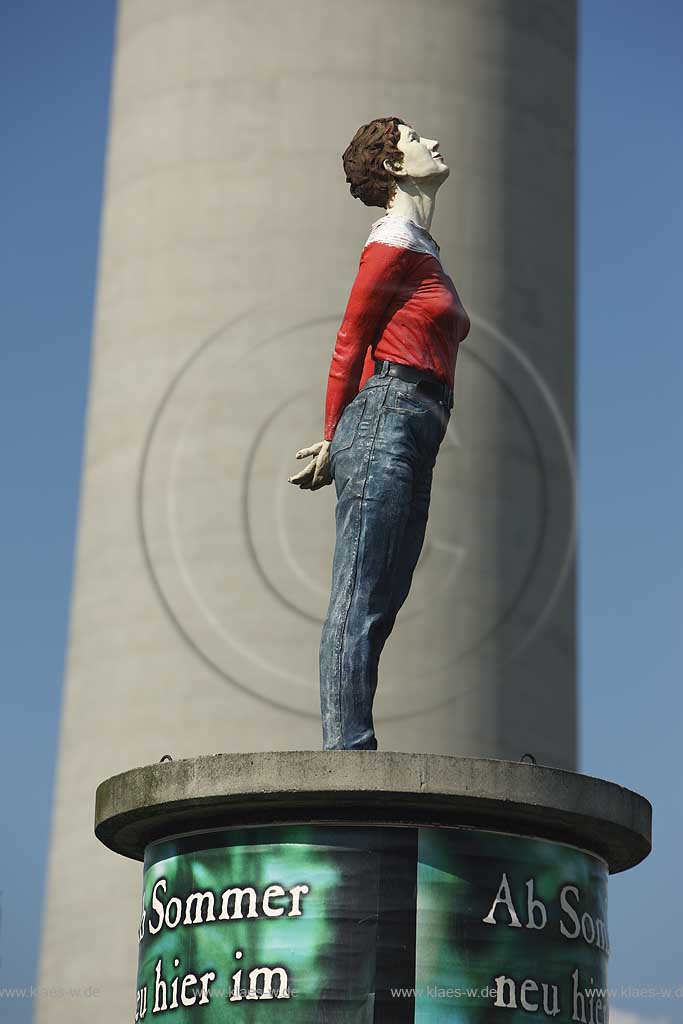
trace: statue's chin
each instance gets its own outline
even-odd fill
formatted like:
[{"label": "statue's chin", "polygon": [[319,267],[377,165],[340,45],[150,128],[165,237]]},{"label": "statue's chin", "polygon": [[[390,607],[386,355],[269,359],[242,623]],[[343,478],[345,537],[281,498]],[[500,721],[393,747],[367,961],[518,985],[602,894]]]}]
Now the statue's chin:
[{"label": "statue's chin", "polygon": [[446,180],[450,173],[450,168],[443,160],[435,161],[436,165],[432,173],[426,176],[426,180],[440,183]]}]

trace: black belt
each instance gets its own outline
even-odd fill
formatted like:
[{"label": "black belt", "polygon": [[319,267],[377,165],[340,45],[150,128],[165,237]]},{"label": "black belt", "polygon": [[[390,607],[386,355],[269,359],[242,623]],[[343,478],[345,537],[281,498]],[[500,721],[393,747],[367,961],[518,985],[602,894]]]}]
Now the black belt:
[{"label": "black belt", "polygon": [[453,405],[453,391],[449,386],[434,375],[411,366],[384,360],[375,359],[375,370],[377,374],[394,376],[406,381],[419,383],[421,391],[442,402],[450,409]]}]

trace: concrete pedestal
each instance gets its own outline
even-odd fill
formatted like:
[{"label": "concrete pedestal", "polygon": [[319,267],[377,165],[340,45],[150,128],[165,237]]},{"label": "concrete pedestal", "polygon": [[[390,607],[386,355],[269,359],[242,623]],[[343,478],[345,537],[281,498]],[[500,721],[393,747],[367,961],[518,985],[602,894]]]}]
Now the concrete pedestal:
[{"label": "concrete pedestal", "polygon": [[136,1021],[178,1011],[174,1019],[211,1021],[277,1019],[311,1022],[497,1021],[539,1012],[558,1020],[607,1021],[607,875],[637,865],[651,850],[651,806],[642,796],[612,783],[567,771],[519,762],[403,753],[334,751],[228,754],[155,764],[104,781],[97,791],[95,833],[110,850],[145,862],[140,926]]}]

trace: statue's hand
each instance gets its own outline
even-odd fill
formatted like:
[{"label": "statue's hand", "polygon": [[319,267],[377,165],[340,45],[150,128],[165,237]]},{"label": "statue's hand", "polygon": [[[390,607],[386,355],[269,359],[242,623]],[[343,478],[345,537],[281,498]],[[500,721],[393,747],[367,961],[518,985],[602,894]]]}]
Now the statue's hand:
[{"label": "statue's hand", "polygon": [[331,442],[324,440],[296,452],[296,459],[303,459],[311,456],[315,456],[302,471],[287,480],[303,489],[315,490],[332,483],[329,450]]}]

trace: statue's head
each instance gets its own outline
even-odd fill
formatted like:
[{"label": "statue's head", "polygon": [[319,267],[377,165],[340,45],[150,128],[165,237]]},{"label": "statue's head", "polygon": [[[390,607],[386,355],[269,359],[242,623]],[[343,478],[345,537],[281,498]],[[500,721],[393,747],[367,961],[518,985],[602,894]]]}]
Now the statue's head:
[{"label": "statue's head", "polygon": [[376,119],[358,129],[342,157],[343,166],[352,196],[359,199],[366,205],[387,208],[393,200],[397,187],[397,178],[411,179],[417,185],[429,183],[438,186],[449,175],[449,168],[438,151],[439,141],[420,137],[416,130],[401,118],[394,116]]}]

